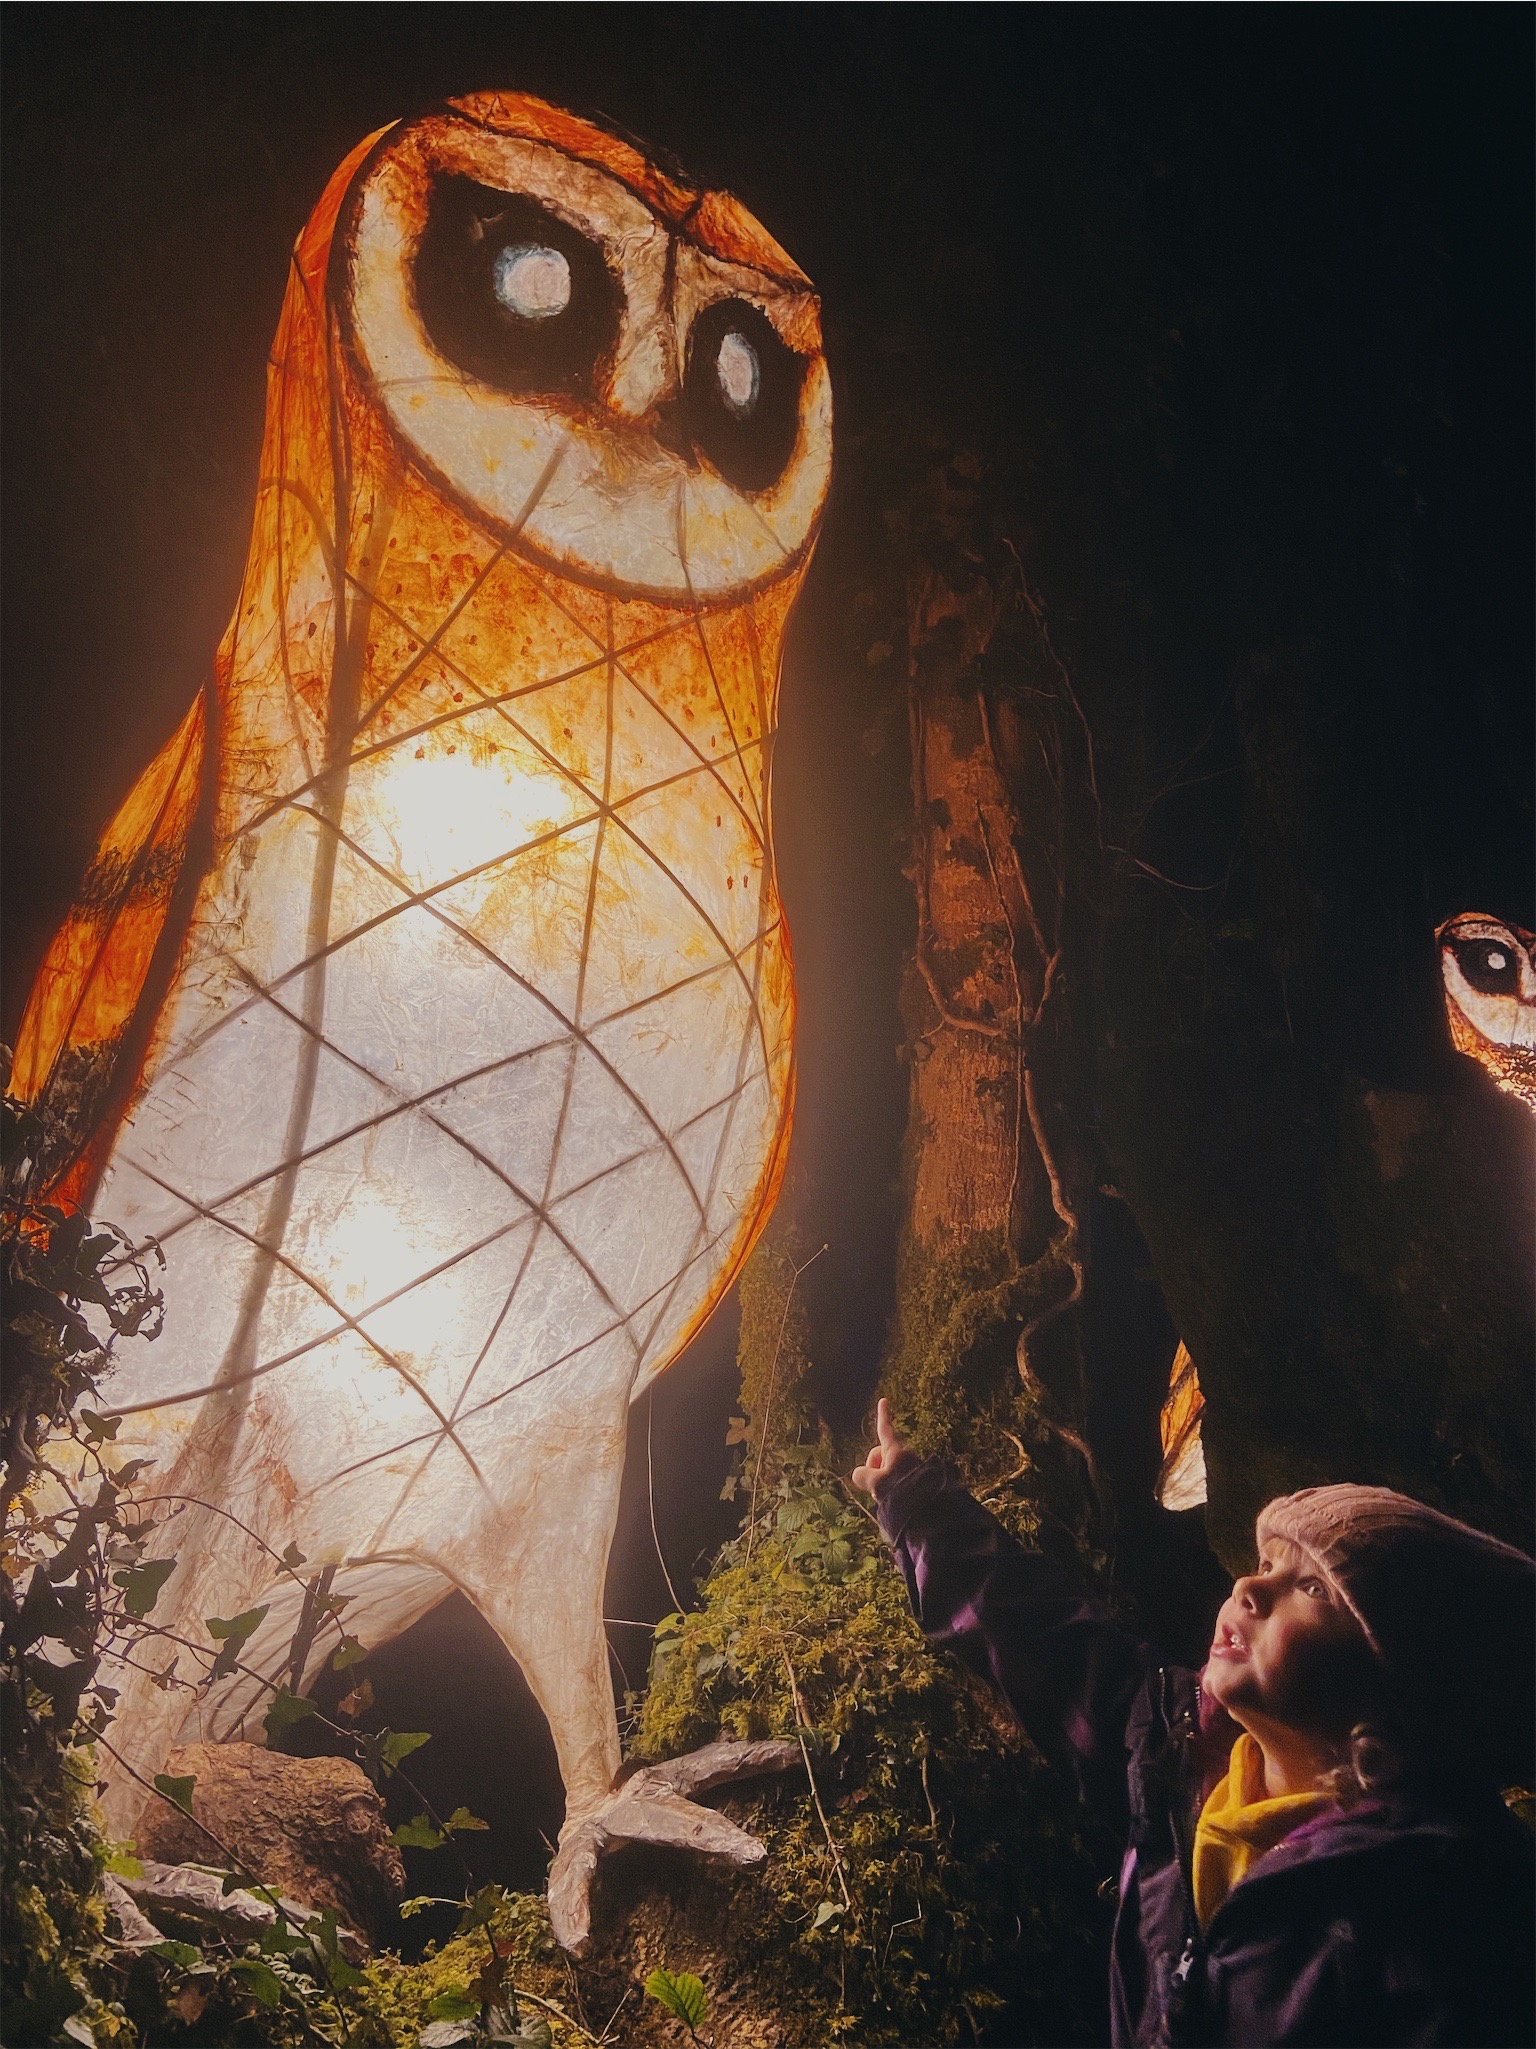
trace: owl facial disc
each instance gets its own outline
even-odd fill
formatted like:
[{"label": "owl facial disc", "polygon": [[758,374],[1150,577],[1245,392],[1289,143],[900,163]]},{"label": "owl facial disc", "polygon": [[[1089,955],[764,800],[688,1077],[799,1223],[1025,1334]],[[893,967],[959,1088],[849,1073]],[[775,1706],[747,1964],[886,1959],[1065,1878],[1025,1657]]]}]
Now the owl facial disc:
[{"label": "owl facial disc", "polygon": [[734,202],[652,179],[648,187],[622,175],[622,146],[600,162],[538,133],[525,101],[492,98],[442,109],[388,133],[362,167],[341,217],[330,288],[360,370],[411,460],[519,552],[601,587],[681,604],[729,601],[785,572],[813,540],[830,473],[830,391],[815,296],[806,280]]}]

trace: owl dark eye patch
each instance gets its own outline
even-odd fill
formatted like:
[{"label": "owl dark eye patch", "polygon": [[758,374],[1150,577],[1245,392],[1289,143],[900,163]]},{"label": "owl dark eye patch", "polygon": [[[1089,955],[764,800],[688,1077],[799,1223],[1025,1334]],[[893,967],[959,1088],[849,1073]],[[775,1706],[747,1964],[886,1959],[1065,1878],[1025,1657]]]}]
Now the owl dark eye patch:
[{"label": "owl dark eye patch", "polygon": [[1519,960],[1512,944],[1487,938],[1475,938],[1455,942],[1453,948],[1458,966],[1469,985],[1482,994],[1493,996],[1511,996],[1519,993]]},{"label": "owl dark eye patch", "polygon": [[687,430],[694,447],[736,487],[754,492],[768,488],[782,475],[795,446],[806,361],[787,346],[760,309],[733,298],[711,305],[696,319],[688,344],[683,400]]},{"label": "owl dark eye patch", "polygon": [[529,197],[496,190],[460,174],[445,174],[436,181],[415,265],[415,291],[423,325],[435,349],[458,367],[503,391],[520,396],[554,394],[593,397],[597,370],[617,345],[623,293],[596,243]]}]

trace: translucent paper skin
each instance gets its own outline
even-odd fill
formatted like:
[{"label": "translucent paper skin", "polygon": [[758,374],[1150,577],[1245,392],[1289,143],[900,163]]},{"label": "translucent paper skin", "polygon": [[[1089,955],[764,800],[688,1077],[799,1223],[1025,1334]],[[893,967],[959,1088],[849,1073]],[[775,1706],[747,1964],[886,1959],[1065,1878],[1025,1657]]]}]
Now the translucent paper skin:
[{"label": "translucent paper skin", "polygon": [[1204,1403],[1195,1363],[1181,1340],[1170,1369],[1169,1390],[1159,1417],[1163,1458],[1153,1492],[1159,1505],[1171,1511],[1181,1511],[1204,1504],[1207,1499],[1207,1481],[1202,1436]]},{"label": "translucent paper skin", "polygon": [[[810,284],[733,199],[683,189],[619,140],[530,98],[483,93],[368,139],[339,169],[297,245],[271,364],[261,473],[244,587],[203,696],[109,827],[85,889],[45,961],[21,1030],[14,1086],[74,1116],[79,1141],[55,1188],[165,1251],[166,1330],[154,1344],[124,1343],[106,1392],[122,1419],[116,1454],[155,1457],[159,1489],[188,1501],[160,1546],[179,1558],[155,1617],[201,1641],[204,1619],[272,1605],[243,1662],[278,1676],[300,1593],[273,1565],[287,1544],[338,1569],[349,1631],[376,1646],[460,1586],[516,1655],[552,1726],[573,1823],[609,1790],[619,1759],[601,1606],[630,1406],[718,1304],[768,1214],[782,1169],[792,1090],[793,979],[769,843],[768,770],[783,629],[812,548],[830,468],[830,395]],[[124,1669],[115,1746],[148,1776],[177,1739],[259,1739],[265,1696],[240,1678],[197,1708]],[[145,1795],[110,1761],[109,1823],[127,1835]]]}]

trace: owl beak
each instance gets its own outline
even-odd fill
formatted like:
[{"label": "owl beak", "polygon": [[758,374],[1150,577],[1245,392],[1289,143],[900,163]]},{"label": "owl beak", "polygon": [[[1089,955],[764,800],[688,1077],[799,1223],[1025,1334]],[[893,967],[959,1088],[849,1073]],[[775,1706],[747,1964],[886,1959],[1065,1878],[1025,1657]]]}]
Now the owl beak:
[{"label": "owl beak", "polygon": [[668,397],[654,407],[645,424],[651,439],[659,446],[680,459],[691,469],[697,468],[697,457],[687,425],[681,395],[677,394]]}]

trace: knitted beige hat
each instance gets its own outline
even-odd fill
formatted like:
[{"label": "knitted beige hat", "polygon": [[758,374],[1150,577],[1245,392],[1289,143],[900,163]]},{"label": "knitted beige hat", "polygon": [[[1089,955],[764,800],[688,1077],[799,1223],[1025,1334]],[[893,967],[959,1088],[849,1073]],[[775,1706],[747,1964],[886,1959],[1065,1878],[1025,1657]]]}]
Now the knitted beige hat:
[{"label": "knitted beige hat", "polygon": [[1489,1773],[1507,1783],[1528,1774],[1536,1696],[1536,1562],[1519,1550],[1391,1489],[1338,1483],[1305,1489],[1270,1502],[1257,1518],[1257,1539],[1283,1538],[1303,1551],[1358,1622],[1390,1681],[1392,1696],[1418,1728],[1457,1738],[1458,1748],[1479,1745]]}]

